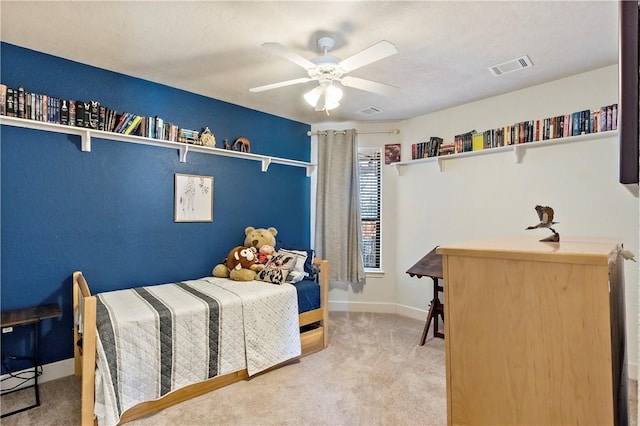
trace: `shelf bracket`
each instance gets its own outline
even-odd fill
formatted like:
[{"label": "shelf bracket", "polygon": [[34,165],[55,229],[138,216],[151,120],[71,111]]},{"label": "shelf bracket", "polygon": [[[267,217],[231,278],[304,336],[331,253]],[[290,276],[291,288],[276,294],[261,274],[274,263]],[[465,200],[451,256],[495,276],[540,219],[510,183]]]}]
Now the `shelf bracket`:
[{"label": "shelf bracket", "polygon": [[83,131],[80,135],[81,139],[81,151],[84,152],[91,152],[91,137],[90,132],[88,129],[87,131]]},{"label": "shelf bracket", "polygon": [[263,157],[262,160],[262,172],[267,172],[268,168],[271,163],[272,160],[271,157]]},{"label": "shelf bracket", "polygon": [[514,150],[515,162],[520,165],[523,161],[525,155],[525,151],[524,147],[516,145],[514,145]]},{"label": "shelf bracket", "polygon": [[314,172],[316,168],[316,166],[314,165],[308,165],[306,168],[306,177],[311,177],[311,176]]},{"label": "shelf bracket", "polygon": [[445,162],[444,158],[440,157],[437,157],[437,162],[440,172],[444,172],[445,168]]},{"label": "shelf bracket", "polygon": [[396,172],[398,176],[402,176],[404,173],[405,164],[392,163],[392,165],[396,171]]},{"label": "shelf bracket", "polygon": [[188,145],[184,145],[179,148],[180,162],[185,164],[187,155],[189,149]]}]

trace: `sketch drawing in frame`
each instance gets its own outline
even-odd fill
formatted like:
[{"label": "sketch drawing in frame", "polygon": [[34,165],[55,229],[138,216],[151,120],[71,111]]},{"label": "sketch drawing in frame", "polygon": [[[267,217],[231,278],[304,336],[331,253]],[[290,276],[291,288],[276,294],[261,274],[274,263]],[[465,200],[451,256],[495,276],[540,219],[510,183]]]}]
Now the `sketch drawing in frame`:
[{"label": "sketch drawing in frame", "polygon": [[174,209],[174,222],[213,222],[213,177],[196,175],[180,174],[175,173],[175,180]]}]

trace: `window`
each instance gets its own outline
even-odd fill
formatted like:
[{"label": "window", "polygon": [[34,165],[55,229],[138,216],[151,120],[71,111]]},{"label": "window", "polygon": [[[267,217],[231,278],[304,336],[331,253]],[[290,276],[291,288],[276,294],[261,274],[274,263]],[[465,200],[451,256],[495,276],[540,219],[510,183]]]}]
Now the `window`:
[{"label": "window", "polygon": [[381,209],[381,149],[377,148],[359,148],[358,155],[361,218],[362,222],[363,255],[364,269],[381,269],[381,221],[380,217]]}]

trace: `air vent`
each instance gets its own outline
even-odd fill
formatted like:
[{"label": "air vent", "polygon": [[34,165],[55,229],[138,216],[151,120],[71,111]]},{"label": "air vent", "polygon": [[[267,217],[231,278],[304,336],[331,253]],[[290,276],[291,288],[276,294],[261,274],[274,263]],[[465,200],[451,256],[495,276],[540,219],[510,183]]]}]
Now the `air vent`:
[{"label": "air vent", "polygon": [[359,114],[364,116],[368,116],[382,112],[382,110],[373,106],[369,106],[357,112]]},{"label": "air vent", "polygon": [[521,57],[496,65],[489,67],[489,69],[495,77],[505,74],[524,69],[531,67],[533,64],[527,55]]}]

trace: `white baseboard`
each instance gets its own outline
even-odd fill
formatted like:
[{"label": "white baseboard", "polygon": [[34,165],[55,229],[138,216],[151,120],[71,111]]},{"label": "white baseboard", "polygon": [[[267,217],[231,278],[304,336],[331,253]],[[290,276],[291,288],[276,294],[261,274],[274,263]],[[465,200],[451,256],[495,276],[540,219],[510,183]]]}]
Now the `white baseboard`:
[{"label": "white baseboard", "polygon": [[329,311],[354,312],[388,313],[396,313],[395,310],[396,305],[392,303],[370,302],[343,302],[329,301]]},{"label": "white baseboard", "polygon": [[[418,320],[424,321],[426,318],[427,311],[403,305],[388,303],[347,302],[329,302],[329,309],[333,311],[360,312],[387,313],[392,313]],[[39,382],[43,383],[72,375],[74,374],[74,359],[70,358],[65,360],[43,365],[43,373],[39,378]],[[638,380],[638,362],[627,362],[629,379]],[[2,383],[7,388],[12,387],[11,378]],[[3,380],[9,375],[2,375],[0,379]],[[27,374],[31,371],[28,370],[22,370]],[[28,382],[25,386],[30,384]]]},{"label": "white baseboard", "polygon": [[[354,312],[391,313],[394,313],[403,316],[422,321],[426,321],[427,311],[404,305],[389,303],[369,302],[329,301],[329,311]],[[633,362],[627,361],[628,378],[634,380],[638,380],[638,362]]]},{"label": "white baseboard", "polygon": [[[42,366],[42,374],[38,379],[38,383],[43,383],[72,375],[74,374],[75,367],[73,358],[68,359],[48,364]],[[3,382],[3,389],[11,389],[14,385],[17,389],[32,385],[34,381],[30,381],[21,385],[22,379],[11,378],[8,374],[4,374],[0,378]],[[28,377],[33,374],[33,368],[29,368],[13,374]]]}]

